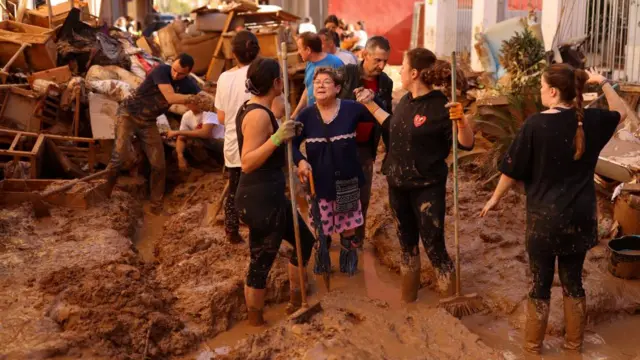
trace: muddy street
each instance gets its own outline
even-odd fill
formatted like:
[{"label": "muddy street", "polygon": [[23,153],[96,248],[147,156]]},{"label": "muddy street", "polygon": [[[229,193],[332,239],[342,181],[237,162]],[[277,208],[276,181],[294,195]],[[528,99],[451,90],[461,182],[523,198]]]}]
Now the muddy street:
[{"label": "muddy street", "polygon": [[[434,273],[423,254],[422,283],[418,302],[405,308],[400,302],[400,250],[386,195],[386,182],[377,169],[368,228],[370,239],[366,242],[357,273],[352,279],[334,271],[331,293],[327,294],[322,284],[311,276],[310,302],[320,302],[325,310],[303,325],[292,325],[283,313],[289,290],[285,264],[292,248],[284,244],[268,280],[266,327],[254,328],[247,325],[243,291],[244,277],[249,255],[246,245],[226,243],[220,215],[214,226],[201,226],[209,203],[225,186],[221,173],[196,171],[189,175],[191,181],[175,187],[165,200],[167,215],[155,216],[143,213],[143,202],[124,191],[116,191],[113,198],[83,212],[55,208],[50,218],[36,219],[29,205],[0,210],[2,272],[0,351],[6,359],[43,358],[136,358],[213,359],[326,359],[330,358],[431,359],[523,359],[521,346],[524,317],[523,307],[529,280],[527,261],[523,243],[524,217],[522,196],[512,193],[498,213],[482,220],[476,216],[489,192],[480,188],[465,172],[461,186],[462,289],[482,295],[486,309],[480,314],[458,320],[436,307],[440,298],[433,289]],[[621,336],[639,332],[639,323],[640,283],[613,278],[606,269],[607,255],[602,245],[590,251],[585,267],[585,284],[589,317],[583,359],[633,359],[640,355],[634,345],[622,340]],[[566,355],[559,350],[563,332],[560,286],[557,278],[552,293],[552,309],[544,358],[563,359]],[[337,265],[339,248],[334,244],[330,255]],[[182,206],[196,189],[204,189],[190,199],[191,206]],[[607,224],[605,213],[600,222]]]}]

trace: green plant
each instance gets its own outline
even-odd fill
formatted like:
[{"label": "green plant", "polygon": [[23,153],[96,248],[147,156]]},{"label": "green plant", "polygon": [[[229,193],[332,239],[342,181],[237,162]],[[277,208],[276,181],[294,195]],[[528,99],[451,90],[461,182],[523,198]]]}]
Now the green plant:
[{"label": "green plant", "polygon": [[517,93],[526,92],[530,93],[539,91],[540,79],[542,72],[546,66],[545,57],[544,45],[540,39],[536,38],[529,28],[525,28],[522,32],[518,32],[509,40],[503,41],[500,58],[500,63],[504,66],[511,78],[511,92]]},{"label": "green plant", "polygon": [[525,120],[530,116],[543,110],[539,92],[513,92],[507,96],[507,105],[497,106],[483,106],[478,109],[478,115],[474,118],[476,126],[492,144],[488,151],[479,156],[476,161],[479,171],[479,175],[481,179],[492,179],[499,175],[498,167],[509,147],[512,143]]}]

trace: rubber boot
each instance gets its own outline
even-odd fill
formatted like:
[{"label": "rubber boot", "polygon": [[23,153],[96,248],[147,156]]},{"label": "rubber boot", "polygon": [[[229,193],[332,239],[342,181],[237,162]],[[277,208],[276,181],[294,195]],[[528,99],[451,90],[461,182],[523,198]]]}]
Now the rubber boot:
[{"label": "rubber boot", "polygon": [[456,289],[456,275],[454,270],[446,271],[444,272],[436,270],[436,284],[437,290],[441,296],[447,297],[451,297],[455,295]]},{"label": "rubber boot", "polygon": [[563,348],[570,351],[580,352],[582,349],[584,334],[586,323],[586,297],[574,298],[566,296],[563,298],[564,306],[564,312],[566,328],[565,335],[565,342]]},{"label": "rubber boot", "polygon": [[251,326],[261,326],[265,323],[263,315],[263,309],[261,309],[249,307],[248,310],[248,321]]},{"label": "rubber boot", "polygon": [[250,325],[255,326],[262,326],[265,322],[263,316],[265,289],[256,289],[245,285],[245,298],[247,307],[248,315],[248,321]]},{"label": "rubber boot", "polygon": [[294,313],[299,309],[301,308],[302,304],[302,296],[301,291],[298,287],[298,289],[292,289],[290,292],[290,299],[285,309],[286,315],[290,315]]},{"label": "rubber boot", "polygon": [[529,298],[526,308],[527,319],[526,319],[524,343],[524,350],[530,353],[536,354],[540,354],[547,326],[550,306],[550,300],[544,300]]},{"label": "rubber boot", "polygon": [[420,255],[402,254],[402,261],[401,269],[402,277],[402,289],[401,298],[403,303],[409,303],[417,301],[418,292],[420,285],[420,272],[421,266],[420,259]]}]

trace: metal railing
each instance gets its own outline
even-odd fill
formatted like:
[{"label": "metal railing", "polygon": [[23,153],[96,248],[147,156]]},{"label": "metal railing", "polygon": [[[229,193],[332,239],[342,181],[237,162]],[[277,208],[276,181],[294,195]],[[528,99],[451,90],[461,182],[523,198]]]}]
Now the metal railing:
[{"label": "metal railing", "polygon": [[640,41],[638,28],[640,17],[640,2],[636,0],[587,0],[586,5],[586,16],[585,33],[591,35],[583,48],[587,57],[587,66],[596,67],[604,71],[617,81],[640,82]]}]

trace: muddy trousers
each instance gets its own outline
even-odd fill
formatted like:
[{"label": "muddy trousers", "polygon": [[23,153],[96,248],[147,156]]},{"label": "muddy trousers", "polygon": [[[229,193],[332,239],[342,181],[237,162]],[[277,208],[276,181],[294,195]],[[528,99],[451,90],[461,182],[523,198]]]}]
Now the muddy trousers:
[{"label": "muddy trousers", "polygon": [[141,142],[142,148],[151,166],[150,185],[150,199],[153,204],[160,204],[164,195],[166,176],[166,166],[163,142],[155,122],[146,122],[135,119],[128,115],[122,115],[118,117],[116,129],[116,138],[109,167],[111,171],[108,180],[108,186],[112,188],[115,184],[117,180],[118,174],[128,156],[130,157],[133,150],[132,141],[134,134]]},{"label": "muddy trousers", "polygon": [[375,160],[371,153],[372,150],[368,147],[358,147],[358,155],[360,164],[361,164],[364,175],[364,183],[360,189],[360,199],[363,218],[363,224],[357,228],[356,233],[358,238],[362,243],[365,239],[366,217],[371,195],[374,162]]},{"label": "muddy trousers", "polygon": [[427,255],[435,270],[440,274],[451,274],[454,270],[454,265],[445,247],[444,226],[446,207],[445,199],[446,195],[445,182],[427,187],[414,189],[406,189],[389,186],[389,199],[392,210],[397,221],[397,231],[403,253],[403,258],[419,255],[419,238],[421,238]]},{"label": "muddy trousers", "polygon": [[225,229],[225,233],[230,234],[237,233],[239,230],[239,217],[238,212],[235,205],[235,199],[241,173],[241,167],[236,167],[232,168],[228,167],[226,169],[228,173],[229,179],[229,192],[224,204],[225,217],[224,221]]},{"label": "muddy trousers", "polygon": [[[298,267],[298,259],[296,250],[294,228],[291,210],[291,205],[287,200],[285,208],[280,210],[270,229],[260,229],[250,228],[249,234],[250,262],[246,283],[250,287],[256,289],[265,289],[269,272],[272,267],[281,245],[283,239],[288,242],[293,246],[294,250],[289,263]],[[310,259],[315,239],[311,232],[306,225],[302,217],[297,214],[298,219],[303,260],[303,264],[306,265]]]},{"label": "muddy trousers", "polygon": [[532,299],[546,300],[550,299],[555,269],[556,257],[558,260],[558,265],[559,275],[563,290],[563,296],[573,298],[581,298],[585,297],[585,293],[582,282],[582,272],[584,263],[586,256],[586,252],[557,256],[553,255],[529,253],[530,268],[533,276],[533,283],[531,291],[529,295]]}]

